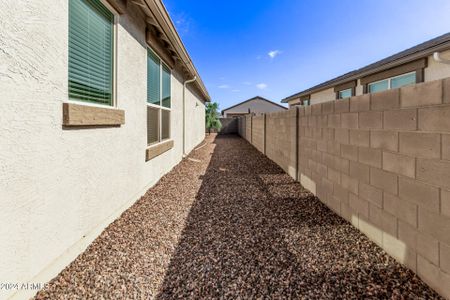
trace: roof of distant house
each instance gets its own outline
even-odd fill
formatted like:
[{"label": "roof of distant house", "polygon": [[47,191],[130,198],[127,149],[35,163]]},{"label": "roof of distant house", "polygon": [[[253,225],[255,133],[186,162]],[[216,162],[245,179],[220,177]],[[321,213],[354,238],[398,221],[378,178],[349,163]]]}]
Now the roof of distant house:
[{"label": "roof of distant house", "polygon": [[277,106],[284,109],[288,109],[287,108],[279,104],[269,100],[260,96],[256,96],[254,97],[236,104],[232,106],[222,110],[221,112],[223,115],[224,111],[226,111],[233,108],[243,104],[249,102],[253,100],[261,100],[265,101],[269,103]]},{"label": "roof of distant house", "polygon": [[395,67],[414,60],[430,55],[435,52],[445,50],[450,48],[450,32],[449,32],[405,50],[356,70],[350,72],[319,84],[310,88],[285,98],[281,100],[282,103],[286,103],[295,98],[319,91],[365,76]]}]

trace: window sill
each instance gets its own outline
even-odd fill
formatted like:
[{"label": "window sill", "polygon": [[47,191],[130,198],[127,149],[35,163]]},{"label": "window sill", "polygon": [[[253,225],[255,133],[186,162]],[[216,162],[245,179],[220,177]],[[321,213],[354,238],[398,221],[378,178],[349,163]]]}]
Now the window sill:
[{"label": "window sill", "polygon": [[63,103],[63,126],[80,126],[78,127],[87,126],[119,126],[125,123],[125,114],[124,110],[117,109],[111,108],[105,108],[85,105],[70,103]]},{"label": "window sill", "polygon": [[148,161],[156,157],[173,148],[174,144],[174,141],[172,140],[167,140],[157,144],[149,146],[146,150],[146,161]]}]

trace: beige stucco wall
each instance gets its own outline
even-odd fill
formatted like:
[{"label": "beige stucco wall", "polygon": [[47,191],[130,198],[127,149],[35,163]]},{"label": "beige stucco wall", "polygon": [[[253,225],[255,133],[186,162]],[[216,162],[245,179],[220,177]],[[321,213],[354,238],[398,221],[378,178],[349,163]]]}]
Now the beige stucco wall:
[{"label": "beige stucco wall", "polygon": [[[428,65],[426,69],[425,67],[425,81],[430,81],[440,79],[442,79],[450,76],[450,65],[448,64],[439,63],[434,60],[432,56],[428,56]],[[450,60],[450,50],[445,51],[441,52],[441,56],[442,58]]]},{"label": "beige stucco wall", "polygon": [[230,113],[248,113],[249,108],[251,112],[256,114],[267,113],[285,110],[281,107],[263,100],[258,99],[254,99],[232,108],[224,111],[224,117],[228,117],[227,114]]},{"label": "beige stucco wall", "polygon": [[334,100],[336,97],[336,93],[334,92],[334,88],[328,88],[330,89],[323,90],[316,93],[311,94],[310,99],[310,104],[313,104],[325,102],[332,100]]},{"label": "beige stucco wall", "polygon": [[292,106],[298,105],[299,102],[300,104],[300,98],[295,98],[297,99],[293,99],[287,102],[290,109]]},{"label": "beige stucco wall", "polygon": [[[130,10],[120,18],[118,27],[117,80],[117,106],[125,111],[125,124],[120,127],[77,129],[62,129],[62,104],[68,97],[68,0],[24,1],[2,0],[0,42],[0,87],[1,93],[0,110],[2,114],[0,121],[0,198],[2,207],[0,214],[0,283],[47,282],[73,259],[113,220],[182,159],[182,78],[175,69],[172,78],[172,98],[171,133],[175,148],[145,163],[146,137],[146,82],[147,64],[144,18],[135,5],[129,4]],[[204,104],[192,91],[188,90],[186,100],[186,146],[189,151],[204,138]],[[17,291],[0,289],[0,300],[11,295]],[[34,291],[21,290],[17,297],[28,298]]]}]

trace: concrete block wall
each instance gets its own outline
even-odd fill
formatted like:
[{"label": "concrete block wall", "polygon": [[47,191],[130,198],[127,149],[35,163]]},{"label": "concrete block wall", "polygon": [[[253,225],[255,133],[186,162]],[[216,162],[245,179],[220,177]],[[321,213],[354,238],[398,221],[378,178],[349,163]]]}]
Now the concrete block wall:
[{"label": "concrete block wall", "polygon": [[296,154],[297,140],[297,116],[298,112],[296,108],[288,110],[272,113],[266,115],[266,156],[279,165],[282,169],[292,177],[296,179],[297,158]]},{"label": "concrete block wall", "polygon": [[252,143],[258,150],[264,154],[266,153],[265,150],[265,120],[266,116],[264,115],[260,115],[258,116],[254,116],[252,119]]},{"label": "concrete block wall", "polygon": [[239,118],[238,119],[238,132],[239,136],[240,136],[245,139],[246,131],[246,119],[245,117],[241,117]]},{"label": "concrete block wall", "polygon": [[247,141],[251,143],[252,139],[252,115],[246,115],[245,118],[246,120],[245,125],[246,123],[245,132],[245,137],[244,137]]},{"label": "concrete block wall", "polygon": [[234,134],[238,132],[238,119],[234,118],[220,118],[220,121],[222,126],[220,130],[217,132],[220,134]]},{"label": "concrete block wall", "polygon": [[[299,181],[334,211],[346,219],[392,256],[415,272],[434,289],[445,297],[450,299],[450,78],[372,94],[366,94],[343,100],[338,100],[290,110],[286,112],[266,115],[266,155]],[[260,137],[259,128],[259,124],[252,135]],[[254,139],[253,144],[259,149],[258,139]]]}]

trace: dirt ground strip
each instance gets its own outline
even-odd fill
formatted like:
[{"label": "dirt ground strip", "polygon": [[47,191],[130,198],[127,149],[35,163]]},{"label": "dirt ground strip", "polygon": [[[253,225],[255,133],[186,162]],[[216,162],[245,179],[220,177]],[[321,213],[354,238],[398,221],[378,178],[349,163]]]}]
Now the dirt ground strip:
[{"label": "dirt ground strip", "polygon": [[213,298],[228,299],[279,298],[288,299],[365,299],[369,298],[412,299],[435,299],[440,297],[429,288],[413,273],[392,259],[381,249],[296,183],[277,166],[245,141],[237,136],[211,136],[206,139],[207,145],[192,153],[178,165],[98,237],[87,250],[50,282],[49,288],[39,292],[35,299],[209,299]]}]

